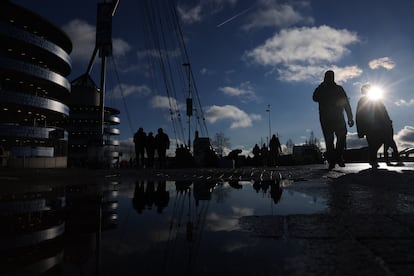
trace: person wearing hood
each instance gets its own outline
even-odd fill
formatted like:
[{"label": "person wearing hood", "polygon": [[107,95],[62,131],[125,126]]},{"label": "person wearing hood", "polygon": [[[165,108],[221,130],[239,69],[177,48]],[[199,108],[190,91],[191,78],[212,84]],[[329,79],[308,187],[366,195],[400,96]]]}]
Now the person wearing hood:
[{"label": "person wearing hood", "polygon": [[[333,169],[337,163],[340,167],[344,167],[345,165],[343,158],[343,153],[346,146],[346,140],[347,128],[343,112],[345,111],[347,115],[347,122],[350,128],[354,125],[353,116],[348,97],[343,87],[335,83],[334,78],[334,73],[331,69],[325,72],[324,80],[315,90],[313,94],[313,101],[318,102],[319,106],[319,114],[320,122],[326,145],[326,155],[329,165],[329,169]],[[336,135],[336,143],[334,146],[334,139]]]}]

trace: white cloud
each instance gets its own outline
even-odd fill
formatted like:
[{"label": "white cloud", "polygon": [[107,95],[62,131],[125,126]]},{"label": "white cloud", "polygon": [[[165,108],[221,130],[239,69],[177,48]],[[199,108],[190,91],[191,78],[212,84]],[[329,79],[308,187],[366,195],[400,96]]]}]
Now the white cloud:
[{"label": "white cloud", "polygon": [[403,99],[399,99],[399,100],[395,102],[395,105],[400,106],[410,106],[414,105],[414,99],[407,100],[409,101]]},{"label": "white cloud", "polygon": [[117,99],[124,97],[124,98],[131,95],[140,95],[145,96],[150,94],[151,90],[148,86],[144,85],[133,85],[123,84],[119,84],[116,86],[108,93],[111,98],[119,98]]},{"label": "white cloud", "polygon": [[397,134],[394,135],[394,138],[398,146],[399,150],[401,150],[405,148],[414,147],[414,127],[412,126],[404,126],[404,128],[400,130]]},{"label": "white cloud", "polygon": [[201,16],[202,8],[201,4],[200,4],[193,7],[191,7],[180,5],[177,6],[177,10],[180,17],[183,22],[183,23],[190,24],[197,22],[200,22],[202,19],[202,14]]},{"label": "white cloud", "polygon": [[355,132],[356,133],[349,132],[347,135],[346,140],[346,144],[348,149],[359,148],[368,146],[367,142],[365,138],[359,138],[357,133]]},{"label": "white cloud", "polygon": [[260,65],[273,67],[272,72],[277,72],[279,79],[286,81],[313,81],[320,80],[327,69],[335,70],[337,82],[343,82],[361,75],[363,70],[356,66],[340,67],[332,64],[340,60],[350,51],[348,47],[353,44],[359,41],[357,34],[344,29],[336,29],[323,25],[325,26],[313,27],[292,28],[283,30],[268,39],[261,45],[252,50],[245,53],[244,59]]},{"label": "white cloud", "polygon": [[173,107],[180,109],[182,106],[177,100],[171,97],[161,96],[158,95],[153,97],[152,98],[150,102],[151,103],[151,107],[156,108],[165,109],[169,109],[171,104],[172,108]]},{"label": "white cloud", "polygon": [[384,68],[385,69],[390,70],[394,68],[396,64],[395,63],[391,58],[387,57],[384,57],[376,59],[370,61],[369,63],[369,67],[372,69]]},{"label": "white cloud", "polygon": [[323,80],[324,73],[328,70],[333,70],[335,73],[335,81],[339,83],[344,83],[350,79],[355,78],[362,75],[363,70],[356,66],[339,67],[334,65],[330,66],[323,65],[317,66],[307,66],[292,64],[277,70],[280,80],[289,81],[307,81],[316,83]]},{"label": "white cloud", "polygon": [[224,87],[221,87],[218,89],[226,95],[239,97],[243,100],[253,100],[257,99],[256,94],[252,85],[249,81],[242,83],[237,87],[232,87],[228,86]]},{"label": "white cloud", "polygon": [[75,60],[86,61],[90,59],[92,55],[95,44],[95,26],[91,25],[84,21],[78,19],[74,19],[61,28],[67,33],[71,40],[73,44],[73,50],[71,54],[72,59]]},{"label": "white cloud", "polygon": [[113,55],[118,57],[121,56],[125,55],[127,52],[131,50],[131,46],[125,41],[119,38],[114,38],[113,41]]},{"label": "white cloud", "polygon": [[258,2],[259,7],[257,11],[251,14],[248,18],[248,22],[242,26],[242,29],[248,30],[266,27],[284,27],[293,25],[300,22],[307,23],[313,23],[313,18],[303,16],[299,11],[295,10],[295,6],[284,4],[279,4],[275,1],[263,0]]},{"label": "white cloud", "polygon": [[[71,40],[73,44],[73,50],[71,54],[72,60],[77,61],[83,62],[88,61],[91,59],[95,45],[95,26],[88,23],[82,20],[75,19],[67,23],[61,28],[67,33]],[[118,38],[113,38],[113,54],[116,56],[121,56],[131,49],[130,45],[122,39]]]},{"label": "white cloud", "polygon": [[304,62],[308,64],[318,64],[322,62],[332,62],[337,61],[349,52],[347,46],[354,43],[358,42],[358,38],[356,34],[347,30],[338,30],[325,25],[318,27],[310,27],[294,28],[283,30],[276,34],[271,38],[267,40],[261,45],[246,53],[247,57],[252,59],[256,63],[262,65],[271,65],[288,64],[300,62]]},{"label": "white cloud", "polygon": [[[402,150],[406,148],[414,148],[414,127],[412,126],[404,126],[404,128],[400,130],[394,135],[394,139],[397,145],[399,150]],[[358,133],[348,133],[347,136],[347,148],[359,148],[363,147],[368,146],[367,142],[365,138],[359,138],[357,134]]]},{"label": "white cloud", "polygon": [[257,120],[261,120],[261,115],[255,114],[248,114],[236,107],[231,105],[227,105],[221,106],[214,105],[206,109],[205,115],[207,122],[214,123],[220,120],[231,120],[232,122],[229,128],[244,128],[252,126],[253,121]]}]

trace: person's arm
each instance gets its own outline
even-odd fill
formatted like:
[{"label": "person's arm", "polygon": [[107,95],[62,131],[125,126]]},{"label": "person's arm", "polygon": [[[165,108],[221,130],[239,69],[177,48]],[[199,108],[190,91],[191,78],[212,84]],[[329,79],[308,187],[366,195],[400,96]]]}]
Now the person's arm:
[{"label": "person's arm", "polygon": [[344,106],[347,116],[348,120],[348,124],[351,128],[354,124],[353,116],[352,112],[349,102],[348,97],[346,101],[345,108]]},{"label": "person's arm", "polygon": [[359,138],[363,138],[366,132],[366,125],[364,116],[366,116],[363,113],[361,100],[359,100],[357,106],[356,115],[355,122],[356,120],[356,125],[358,136]]},{"label": "person's arm", "polygon": [[343,106],[347,115],[348,121],[349,128],[350,126],[351,128],[354,124],[353,116],[351,107],[349,102],[349,98],[348,98],[346,93],[344,89],[341,86],[341,88],[343,95]]},{"label": "person's arm", "polygon": [[319,85],[314,91],[312,99],[314,100],[312,101],[319,102],[320,100],[320,90],[322,89],[318,89],[321,87]]}]

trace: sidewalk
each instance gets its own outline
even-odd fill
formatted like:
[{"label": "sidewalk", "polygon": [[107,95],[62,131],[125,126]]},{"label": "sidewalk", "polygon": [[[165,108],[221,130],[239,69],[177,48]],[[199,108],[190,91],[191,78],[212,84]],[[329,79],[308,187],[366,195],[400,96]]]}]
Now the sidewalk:
[{"label": "sidewalk", "polygon": [[[236,252],[242,255],[228,254],[220,258],[230,271],[240,271],[240,275],[252,275],[248,271],[260,270],[256,265],[264,266],[263,270],[275,275],[412,275],[414,270],[414,163],[408,163],[403,167],[387,167],[382,163],[378,170],[371,170],[367,164],[349,164],[344,168],[339,168],[329,171],[322,165],[267,168],[212,169],[170,170],[147,170],[123,169],[106,171],[77,169],[57,170],[0,170],[0,196],[23,190],[29,190],[39,185],[59,185],[74,184],[80,179],[86,183],[97,181],[114,176],[124,183],[135,183],[136,179],[159,180],[223,181],[275,181],[283,184],[283,192],[295,191],[308,195],[326,199],[327,210],[322,213],[303,214],[299,211],[289,215],[243,216],[238,220],[241,227],[241,232],[229,232],[225,235],[240,235],[240,242],[246,242],[246,237],[251,241],[246,244],[254,246]],[[275,242],[279,243],[277,247],[262,248]],[[250,264],[246,260],[259,261]],[[244,203],[240,198],[240,207]],[[278,252],[271,250],[278,247]],[[214,250],[214,255],[221,252]],[[233,262],[237,265],[235,269]]]},{"label": "sidewalk", "polygon": [[[413,275],[414,267],[414,171],[411,166],[386,168],[384,164],[376,171],[366,168],[361,171],[361,164],[349,164],[346,168],[342,168],[323,174],[319,180],[326,183],[325,187],[319,186],[319,193],[326,193],[328,200],[329,211],[322,214],[255,217],[243,217],[240,221],[243,227],[254,235],[263,239],[285,239],[295,242],[299,248],[297,255],[285,263],[285,271],[290,275]],[[315,181],[308,180],[297,184],[297,189],[305,190],[310,189]],[[275,229],[285,229],[280,231]]]}]

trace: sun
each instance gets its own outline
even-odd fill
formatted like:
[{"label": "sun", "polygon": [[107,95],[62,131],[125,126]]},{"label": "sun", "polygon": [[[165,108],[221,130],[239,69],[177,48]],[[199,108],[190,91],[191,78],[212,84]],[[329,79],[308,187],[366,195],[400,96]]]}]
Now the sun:
[{"label": "sun", "polygon": [[382,99],[384,95],[384,91],[380,86],[374,85],[372,87],[371,85],[368,91],[367,90],[367,95],[370,100],[374,100],[373,101]]}]

